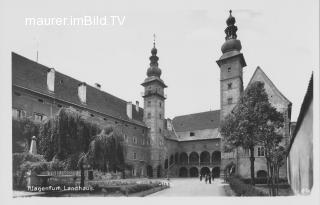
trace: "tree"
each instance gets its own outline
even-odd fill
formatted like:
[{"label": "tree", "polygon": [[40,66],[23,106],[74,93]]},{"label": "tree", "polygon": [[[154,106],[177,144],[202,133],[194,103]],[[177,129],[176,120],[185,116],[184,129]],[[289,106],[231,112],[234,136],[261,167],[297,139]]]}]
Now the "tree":
[{"label": "tree", "polygon": [[[280,122],[281,120],[282,114],[277,111],[273,108],[268,99],[268,96],[264,88],[264,83],[259,81],[258,81],[251,84],[240,98],[239,101],[230,114],[228,114],[221,124],[220,133],[222,134],[226,150],[231,150],[238,147],[242,147],[244,149],[249,150],[250,154],[250,164],[251,182],[254,186],[255,182],[254,177],[254,163],[255,159],[254,154],[254,147],[261,143],[260,137],[264,135],[264,128],[267,124],[274,125],[280,125],[278,122],[280,117]],[[275,120],[278,123],[274,123]]]},{"label": "tree", "polygon": [[123,140],[123,133],[116,127],[110,127],[112,126],[102,129],[101,133],[95,136],[94,137],[89,146],[88,155],[89,161],[93,167],[99,169],[103,171],[124,171],[125,167],[124,153]]},{"label": "tree", "polygon": [[281,131],[282,126],[281,125],[281,118],[279,118],[278,121],[276,119],[272,125],[270,121],[262,128],[261,129],[261,133],[260,140],[265,149],[265,156],[267,163],[267,170],[268,180],[269,194],[273,196],[278,195],[279,170],[282,165],[283,165],[285,160],[286,152],[285,148],[281,145],[281,142],[283,138]]}]

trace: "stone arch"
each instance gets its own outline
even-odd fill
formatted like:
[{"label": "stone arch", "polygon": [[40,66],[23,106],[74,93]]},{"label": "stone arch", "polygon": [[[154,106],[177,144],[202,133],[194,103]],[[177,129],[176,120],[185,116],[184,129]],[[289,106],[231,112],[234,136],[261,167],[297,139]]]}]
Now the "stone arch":
[{"label": "stone arch", "polygon": [[201,151],[200,158],[200,162],[203,163],[210,163],[210,153],[207,151],[203,151],[202,153]]},{"label": "stone arch", "polygon": [[169,168],[168,167],[168,159],[169,158],[165,159],[164,166],[165,169]]},{"label": "stone arch", "polygon": [[180,154],[180,163],[183,164],[187,164],[188,162],[188,155],[184,152]]},{"label": "stone arch", "polygon": [[177,164],[179,161],[179,153],[177,151],[175,154],[175,163]]},{"label": "stone arch", "polygon": [[264,170],[258,170],[257,173],[257,178],[266,178],[267,176],[267,172]]},{"label": "stone arch", "polygon": [[191,167],[189,171],[189,176],[192,177],[198,177],[199,176],[199,172],[197,167]]},{"label": "stone arch", "polygon": [[174,162],[174,157],[173,153],[170,157],[169,163],[171,166]]},{"label": "stone arch", "polygon": [[189,156],[189,163],[192,164],[199,164],[199,154],[196,152],[191,152]]},{"label": "stone arch", "polygon": [[151,178],[153,177],[153,170],[152,166],[148,165],[147,168],[147,176]]},{"label": "stone arch", "polygon": [[179,170],[179,177],[187,177],[188,175],[188,171],[186,167],[181,167]]},{"label": "stone arch", "polygon": [[219,151],[214,151],[212,154],[212,162],[215,163],[220,163],[221,161],[221,152]]},{"label": "stone arch", "polygon": [[216,178],[220,177],[220,167],[214,167],[212,170],[212,176]]},{"label": "stone arch", "polygon": [[211,174],[210,169],[207,167],[202,167],[200,171],[200,174],[203,176],[207,174]]}]

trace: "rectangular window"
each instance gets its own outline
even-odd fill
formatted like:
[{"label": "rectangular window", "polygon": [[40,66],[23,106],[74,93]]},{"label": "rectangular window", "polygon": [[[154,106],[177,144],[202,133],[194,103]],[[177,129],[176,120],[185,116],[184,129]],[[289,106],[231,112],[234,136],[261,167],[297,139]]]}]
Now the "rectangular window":
[{"label": "rectangular window", "polygon": [[152,118],[151,117],[151,113],[148,113],[147,116],[148,119]]},{"label": "rectangular window", "polygon": [[133,155],[133,159],[136,160],[137,159],[137,155],[134,151]]},{"label": "rectangular window", "polygon": [[162,102],[159,102],[159,107],[162,107]]},{"label": "rectangular window", "polygon": [[41,122],[47,119],[47,117],[43,114],[38,113],[34,113],[34,120],[37,122]]},{"label": "rectangular window", "polygon": [[231,72],[231,67],[228,67],[228,72]]},{"label": "rectangular window", "polygon": [[151,101],[148,101],[147,104],[148,107],[152,106],[151,105]]},{"label": "rectangular window", "polygon": [[26,112],[24,110],[18,109],[14,109],[13,107],[12,111],[12,115],[14,119],[20,119],[26,117]]},{"label": "rectangular window", "polygon": [[159,115],[159,119],[162,119],[162,115],[160,113]]},{"label": "rectangular window", "polygon": [[261,157],[264,156],[265,156],[265,151],[263,146],[261,146],[257,148],[257,153],[258,151],[257,155]]},{"label": "rectangular window", "polygon": [[194,132],[190,132],[190,136],[195,136],[195,133]]},{"label": "rectangular window", "polygon": [[136,144],[137,144],[137,140],[134,136],[133,138],[133,143]]},{"label": "rectangular window", "polygon": [[228,104],[232,104],[232,98],[228,98],[228,100],[227,98]]},{"label": "rectangular window", "polygon": [[228,83],[228,89],[232,89],[232,83]]},{"label": "rectangular window", "polygon": [[159,129],[159,133],[162,133],[162,129],[160,127]]}]

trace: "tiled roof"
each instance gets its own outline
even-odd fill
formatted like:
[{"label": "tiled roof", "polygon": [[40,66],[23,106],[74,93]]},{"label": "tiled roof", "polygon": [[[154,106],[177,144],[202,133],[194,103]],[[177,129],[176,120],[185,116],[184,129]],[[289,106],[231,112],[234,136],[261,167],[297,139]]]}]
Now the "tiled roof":
[{"label": "tiled roof", "polygon": [[220,110],[214,110],[216,111],[212,111],[197,113],[187,115],[179,116],[173,118],[173,126],[176,132],[190,131],[194,130],[213,129],[218,128],[220,123]]},{"label": "tiled roof", "polygon": [[[43,94],[52,96],[54,98],[84,107],[107,115],[125,120],[129,120],[126,111],[127,101],[123,100],[89,85],[87,85],[86,97],[86,104],[82,104],[78,96],[78,85],[82,82],[56,71],[55,74],[55,83],[54,94],[47,89],[47,72],[51,69],[45,66],[28,59],[15,53],[12,53],[12,85],[20,86]],[[143,118],[143,109],[140,107],[138,113],[133,106],[132,112],[133,120],[130,120],[134,123],[138,123],[144,125],[142,122]]]}]

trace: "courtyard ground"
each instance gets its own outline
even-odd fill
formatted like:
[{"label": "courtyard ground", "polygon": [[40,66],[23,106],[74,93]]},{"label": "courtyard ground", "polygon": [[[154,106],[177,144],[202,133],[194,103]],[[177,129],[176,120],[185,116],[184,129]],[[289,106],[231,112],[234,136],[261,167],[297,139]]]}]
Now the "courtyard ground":
[{"label": "courtyard ground", "polygon": [[224,184],[222,179],[216,179],[211,183],[213,184],[206,184],[203,180],[201,181],[197,178],[174,178],[170,179],[170,188],[157,192],[148,196],[148,197],[167,196],[189,196],[193,197],[202,196],[228,196],[225,192],[225,187],[223,186],[229,186],[229,185],[225,183]]}]

